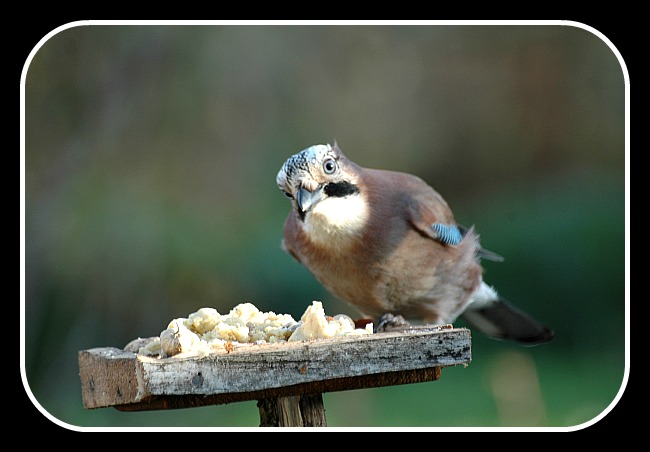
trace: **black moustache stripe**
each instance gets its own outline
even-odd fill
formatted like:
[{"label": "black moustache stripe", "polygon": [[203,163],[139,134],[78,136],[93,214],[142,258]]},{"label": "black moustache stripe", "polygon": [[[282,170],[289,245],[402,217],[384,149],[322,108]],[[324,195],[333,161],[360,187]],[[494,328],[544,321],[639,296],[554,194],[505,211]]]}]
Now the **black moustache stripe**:
[{"label": "black moustache stripe", "polygon": [[355,185],[349,182],[343,181],[344,182],[329,183],[324,187],[324,191],[328,196],[335,197],[343,197],[357,193],[359,193],[359,188]]}]

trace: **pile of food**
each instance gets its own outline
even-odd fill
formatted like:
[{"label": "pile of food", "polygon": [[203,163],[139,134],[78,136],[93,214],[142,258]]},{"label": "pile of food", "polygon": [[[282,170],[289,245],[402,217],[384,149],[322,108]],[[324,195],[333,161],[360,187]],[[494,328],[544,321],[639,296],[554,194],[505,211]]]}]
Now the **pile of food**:
[{"label": "pile of food", "polygon": [[277,314],[271,311],[263,312],[250,303],[243,303],[236,306],[228,314],[222,315],[214,308],[202,308],[185,318],[178,318],[171,321],[166,329],[157,337],[132,341],[125,349],[142,355],[168,357],[204,356],[211,353],[233,350],[233,344],[259,344],[298,341],[329,338],[337,336],[373,334],[373,323],[367,324],[364,329],[356,328],[353,320],[346,315],[326,316],[321,302],[313,301],[298,322],[290,314]]}]

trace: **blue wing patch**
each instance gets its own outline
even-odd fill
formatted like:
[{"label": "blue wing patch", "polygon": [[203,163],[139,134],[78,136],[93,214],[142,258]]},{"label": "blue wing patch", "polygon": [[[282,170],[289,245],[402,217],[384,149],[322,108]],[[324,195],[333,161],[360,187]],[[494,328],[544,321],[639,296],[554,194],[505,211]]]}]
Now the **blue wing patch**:
[{"label": "blue wing patch", "polygon": [[[451,245],[458,245],[464,236],[468,231],[468,229],[462,226],[450,225],[439,223],[434,223],[431,225],[432,237],[444,244]],[[480,258],[497,262],[501,262],[505,259],[496,253],[486,250],[479,246],[477,253]]]},{"label": "blue wing patch", "polygon": [[454,225],[448,225],[440,223],[432,223],[431,228],[435,239],[445,244],[451,245],[455,245],[459,244],[462,239],[463,235],[459,229]]}]

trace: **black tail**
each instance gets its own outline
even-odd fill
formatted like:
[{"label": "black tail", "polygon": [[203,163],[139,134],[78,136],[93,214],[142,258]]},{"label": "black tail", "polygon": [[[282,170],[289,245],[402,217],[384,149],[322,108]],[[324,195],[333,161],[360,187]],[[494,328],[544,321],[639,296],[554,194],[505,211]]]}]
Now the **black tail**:
[{"label": "black tail", "polygon": [[462,318],[469,323],[472,327],[486,335],[494,338],[514,340],[525,345],[534,345],[550,341],[554,336],[554,332],[531,317],[527,314],[511,305],[502,298],[490,304],[476,309],[468,309],[462,314]]}]

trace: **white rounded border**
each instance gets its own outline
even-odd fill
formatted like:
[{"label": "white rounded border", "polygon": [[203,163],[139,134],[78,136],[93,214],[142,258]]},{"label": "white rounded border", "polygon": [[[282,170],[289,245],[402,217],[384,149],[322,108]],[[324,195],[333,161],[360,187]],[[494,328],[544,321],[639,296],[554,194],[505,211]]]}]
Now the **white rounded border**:
[{"label": "white rounded border", "polygon": [[[601,39],[612,51],[620,63],[625,83],[625,286],[625,366],[622,384],[616,396],[604,411],[589,421],[578,425],[567,427],[465,427],[389,428],[363,428],[369,431],[553,431],[573,431],[583,429],[596,423],[606,416],[619,402],[628,384],[630,364],[630,195],[630,86],[628,70],[620,52],[607,37],[593,27],[576,21],[556,20],[466,20],[381,20],[377,21],[329,20],[309,20],[303,21],[281,20],[263,20],[211,21],[189,20],[177,21],[173,20],[155,21],[87,20],[67,23],[47,33],[36,45],[29,54],[21,72],[20,89],[20,146],[21,150],[20,163],[21,172],[20,177],[20,315],[20,368],[22,383],[29,398],[37,409],[48,419],[59,426],[76,431],[185,431],[189,430],[200,431],[230,430],[234,428],[212,427],[191,428],[183,427],[81,427],[66,423],[51,415],[35,398],[28,384],[25,372],[25,81],[28,68],[34,56],[43,44],[60,32],[75,27],[101,25],[556,25],[577,27],[586,30]],[[241,427],[236,430],[260,431],[258,427],[253,428]],[[335,431],[358,430],[353,428],[328,428]],[[290,431],[294,428],[277,428],[282,431]],[[304,428],[296,428],[295,431],[304,431]]]}]

